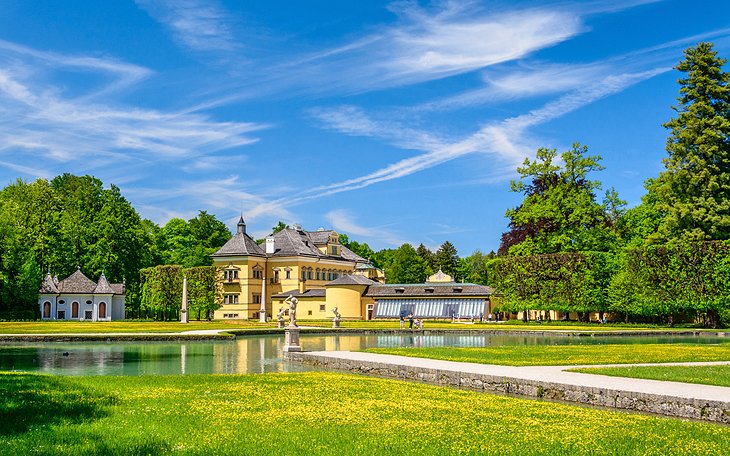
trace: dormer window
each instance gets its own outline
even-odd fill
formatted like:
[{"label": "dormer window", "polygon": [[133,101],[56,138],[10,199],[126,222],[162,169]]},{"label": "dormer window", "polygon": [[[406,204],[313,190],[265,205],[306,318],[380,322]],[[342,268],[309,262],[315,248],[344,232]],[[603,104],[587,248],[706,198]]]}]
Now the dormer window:
[{"label": "dormer window", "polygon": [[432,287],[426,287],[425,290],[426,293],[434,293],[434,288]]},{"label": "dormer window", "polygon": [[404,293],[405,289],[406,288],[398,287],[396,289],[395,287],[395,292],[400,294]]},{"label": "dormer window", "polygon": [[331,255],[338,255],[338,247],[334,245],[331,245],[330,247],[331,251]]},{"label": "dormer window", "polygon": [[461,293],[463,290],[463,288],[461,287],[454,287],[453,290],[454,293]]}]

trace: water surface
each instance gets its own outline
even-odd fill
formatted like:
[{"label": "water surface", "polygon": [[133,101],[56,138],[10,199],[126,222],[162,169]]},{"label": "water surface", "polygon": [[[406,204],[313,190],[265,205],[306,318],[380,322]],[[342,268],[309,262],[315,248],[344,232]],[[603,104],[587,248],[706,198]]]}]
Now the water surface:
[{"label": "water surface", "polygon": [[[229,341],[139,342],[54,342],[0,345],[0,370],[48,373],[60,375],[141,375],[258,373],[307,371],[315,368],[295,363],[290,363],[282,358],[283,336],[279,335],[245,336]],[[730,338],[698,336],[587,337],[498,335],[448,334],[373,334],[365,335],[351,334],[329,335],[301,335],[301,344],[304,350],[348,350],[353,351],[377,347],[439,347],[443,346],[472,347],[507,345],[591,344],[624,343],[685,343],[708,344],[730,343]]]}]

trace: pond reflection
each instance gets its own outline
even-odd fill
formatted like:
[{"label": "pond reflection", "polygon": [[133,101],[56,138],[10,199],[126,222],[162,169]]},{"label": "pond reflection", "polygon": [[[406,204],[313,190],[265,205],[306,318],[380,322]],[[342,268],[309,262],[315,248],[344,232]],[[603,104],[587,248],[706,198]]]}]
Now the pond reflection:
[{"label": "pond reflection", "polygon": [[[309,366],[286,362],[282,357],[283,335],[245,336],[231,341],[149,342],[140,343],[128,342],[75,343],[69,342],[0,345],[0,370],[48,373],[62,375],[151,375],[289,372],[312,370]],[[385,334],[301,335],[301,345],[306,351],[328,350],[356,351],[374,347],[438,347],[442,346],[475,347],[506,345],[531,345],[633,343],[730,343],[727,338],[686,336],[682,337],[651,336],[647,337],[582,337],[501,335],[487,334]]]}]

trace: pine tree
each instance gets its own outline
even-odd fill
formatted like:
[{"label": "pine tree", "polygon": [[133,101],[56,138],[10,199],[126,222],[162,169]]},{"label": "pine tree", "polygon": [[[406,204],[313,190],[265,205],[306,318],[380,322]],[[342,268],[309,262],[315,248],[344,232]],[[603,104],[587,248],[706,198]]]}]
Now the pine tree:
[{"label": "pine tree", "polygon": [[683,239],[688,240],[721,240],[730,239],[730,95],[730,74],[721,69],[728,60],[718,57],[711,43],[700,43],[695,47],[685,50],[685,59],[675,68],[687,75],[677,81],[681,85],[678,106],[674,108],[678,115],[663,126],[671,130],[666,147],[669,156],[663,160],[666,168],[655,181],[650,182],[648,190],[655,193],[658,210],[666,214],[653,240]]},{"label": "pine tree", "polygon": [[436,253],[434,258],[435,258],[436,267],[441,269],[445,273],[450,275],[456,279],[459,266],[459,259],[457,250],[453,244],[446,240],[440,247]]}]

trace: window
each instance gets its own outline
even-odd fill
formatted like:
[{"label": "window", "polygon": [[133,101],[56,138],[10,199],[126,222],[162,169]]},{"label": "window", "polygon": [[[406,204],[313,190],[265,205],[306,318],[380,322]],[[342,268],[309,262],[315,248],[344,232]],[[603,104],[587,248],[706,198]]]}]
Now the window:
[{"label": "window", "polygon": [[85,313],[85,317],[83,317],[87,320],[92,320],[93,318],[93,312],[90,310],[86,310]]},{"label": "window", "polygon": [[86,304],[91,305],[89,304],[93,304],[94,303],[90,300],[88,300],[87,299]]},{"label": "window", "polygon": [[105,302],[100,302],[98,308],[99,318],[106,318],[106,306]]},{"label": "window", "polygon": [[314,275],[313,270],[312,268],[309,268],[307,274],[307,278],[311,280],[312,279],[314,279]]},{"label": "window", "polygon": [[262,279],[263,277],[263,271],[259,269],[254,269],[253,272],[253,278],[256,279]]},{"label": "window", "polygon": [[321,280],[321,273],[319,268],[317,268],[316,271],[316,280]]},{"label": "window", "polygon": [[64,303],[65,305],[65,301],[63,300],[59,300],[58,303],[59,304],[63,305]]},{"label": "window", "polygon": [[279,281],[279,271],[280,270],[276,269],[274,271],[273,283],[278,283]]},{"label": "window", "polygon": [[236,304],[240,301],[238,299],[239,295],[237,294],[225,294],[224,297],[224,304]]},{"label": "window", "polygon": [[60,310],[58,311],[57,312],[57,319],[62,320],[66,319],[65,318],[65,311]]},{"label": "window", "polygon": [[51,314],[51,303],[47,301],[44,303],[43,310],[43,318],[50,318]]},{"label": "window", "polygon": [[320,306],[320,312],[324,312],[326,309],[326,305],[322,304]]},{"label": "window", "polygon": [[224,277],[225,281],[230,282],[234,281],[238,279],[238,270],[232,269],[226,269],[228,270],[224,270]]},{"label": "window", "polygon": [[338,250],[337,246],[333,246],[335,245],[331,246],[331,254],[334,255],[338,255]]},{"label": "window", "polygon": [[254,293],[252,296],[253,302],[255,304],[260,304],[261,302],[261,294]]},{"label": "window", "polygon": [[312,311],[310,309],[308,312],[308,315],[312,315]]},{"label": "window", "polygon": [[285,278],[287,279],[291,279],[291,269],[287,268],[285,270]]}]

